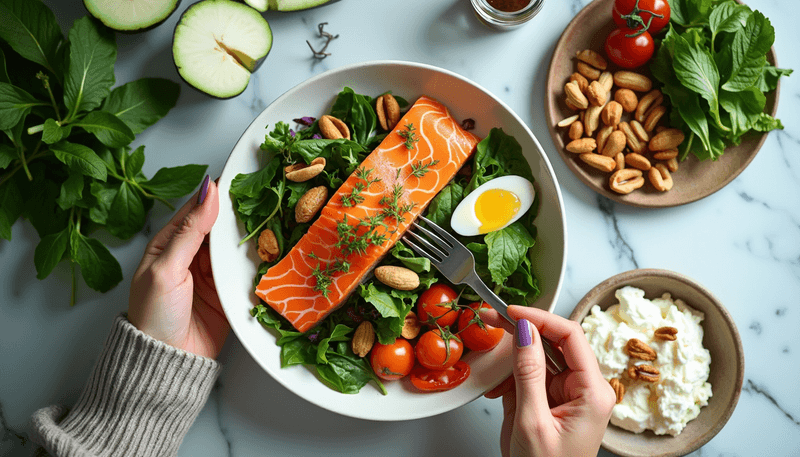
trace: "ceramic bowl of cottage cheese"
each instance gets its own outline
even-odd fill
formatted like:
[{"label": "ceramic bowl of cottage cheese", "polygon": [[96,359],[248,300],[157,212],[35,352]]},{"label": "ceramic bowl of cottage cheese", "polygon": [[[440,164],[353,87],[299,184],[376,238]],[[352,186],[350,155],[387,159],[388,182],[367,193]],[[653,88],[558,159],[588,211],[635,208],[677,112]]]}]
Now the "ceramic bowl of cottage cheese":
[{"label": "ceramic bowl of cottage cheese", "polygon": [[603,439],[603,448],[623,457],[664,457],[683,456],[701,447],[719,432],[733,413],[741,391],[744,372],[744,355],[738,331],[732,318],[724,307],[708,290],[688,277],[671,271],[654,269],[638,269],[616,275],[599,284],[586,294],[569,317],[581,323],[588,340],[596,355],[603,375],[617,390],[619,400]]}]

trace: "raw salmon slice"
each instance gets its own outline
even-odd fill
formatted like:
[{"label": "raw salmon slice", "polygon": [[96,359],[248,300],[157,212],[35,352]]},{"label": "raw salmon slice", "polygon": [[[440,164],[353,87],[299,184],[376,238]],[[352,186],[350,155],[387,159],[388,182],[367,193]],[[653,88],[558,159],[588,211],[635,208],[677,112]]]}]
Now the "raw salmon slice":
[{"label": "raw salmon slice", "polygon": [[[366,274],[375,266],[440,190],[447,185],[471,155],[480,139],[462,128],[441,103],[423,95],[412,106],[395,128],[333,195],[309,230],[286,256],[264,274],[256,288],[256,295],[287,319],[298,331],[305,332],[321,321],[344,302]],[[369,244],[361,251],[349,252],[354,246],[342,246],[341,239],[352,239],[353,234],[362,235],[368,231],[372,233],[378,244]],[[385,225],[374,225],[382,220]]]}]

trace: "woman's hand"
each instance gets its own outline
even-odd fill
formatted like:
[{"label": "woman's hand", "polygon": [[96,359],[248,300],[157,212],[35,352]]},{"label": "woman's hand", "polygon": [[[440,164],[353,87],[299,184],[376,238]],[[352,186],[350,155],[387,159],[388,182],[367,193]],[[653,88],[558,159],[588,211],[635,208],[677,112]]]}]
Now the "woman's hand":
[{"label": "woman's hand", "polygon": [[143,332],[174,347],[205,357],[216,358],[230,330],[230,326],[222,310],[212,277],[207,237],[218,215],[219,205],[217,186],[207,176],[202,185],[198,197],[190,199],[176,214],[172,219],[148,244],[141,262],[132,280],[128,316],[131,323]]},{"label": "woman's hand", "polygon": [[[609,383],[602,377],[595,357],[579,325],[543,310],[518,306],[509,306],[508,313],[517,323],[516,328],[493,310],[482,311],[481,315],[486,323],[515,333],[514,374],[486,395],[488,399],[502,396],[505,415],[501,433],[501,447],[503,456],[571,457],[596,456],[615,402],[615,394]],[[547,372],[540,334],[562,349],[568,366],[567,370],[551,378]]]}]

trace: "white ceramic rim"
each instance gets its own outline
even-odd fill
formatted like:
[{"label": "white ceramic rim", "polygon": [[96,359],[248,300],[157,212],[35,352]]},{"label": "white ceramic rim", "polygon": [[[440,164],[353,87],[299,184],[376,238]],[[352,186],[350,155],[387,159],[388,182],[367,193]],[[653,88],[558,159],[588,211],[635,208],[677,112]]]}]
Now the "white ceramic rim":
[{"label": "white ceramic rim", "polygon": [[[562,194],[553,168],[540,143],[523,120],[501,100],[483,87],[467,78],[445,69],[426,64],[393,60],[380,60],[352,64],[330,70],[308,79],[290,89],[267,106],[246,128],[229,155],[219,181],[220,209],[220,218],[224,211],[231,209],[230,199],[227,198],[232,170],[227,170],[231,158],[251,129],[263,127],[255,123],[275,105],[279,105],[299,92],[323,79],[339,74],[372,67],[377,71],[382,67],[390,66],[429,71],[463,82],[482,92],[496,103],[514,119],[534,143],[541,162],[540,166],[546,170],[553,182],[556,204],[561,221],[562,256],[556,285],[547,285],[547,289],[552,288],[553,293],[547,310],[552,312],[558,300],[566,271],[567,245],[566,215]],[[457,408],[478,398],[511,374],[511,366],[510,357],[502,358],[504,375],[493,380],[492,384],[479,391],[472,390],[470,395],[465,396],[465,389],[455,389],[446,392],[418,395],[438,395],[458,401],[447,401],[431,402],[422,410],[411,410],[388,414],[384,410],[370,408],[364,409],[341,407],[351,397],[347,396],[342,400],[341,394],[323,385],[321,380],[315,380],[329,390],[330,395],[319,398],[309,398],[302,386],[290,383],[260,360],[259,351],[248,338],[242,336],[235,319],[229,319],[233,330],[240,342],[257,363],[279,383],[302,398],[320,407],[339,414],[356,418],[379,421],[412,420],[441,414]],[[216,251],[225,247],[215,242],[215,232],[213,228],[210,235],[210,250],[212,269],[217,277],[222,276],[217,274],[223,267],[214,268],[216,258],[222,259],[221,253]],[[510,351],[511,338],[507,335],[495,351]],[[225,299],[221,293],[220,298],[226,313]],[[536,170],[531,169],[536,179],[540,180]],[[305,367],[292,367],[307,370]],[[263,331],[271,334],[267,329]]]}]

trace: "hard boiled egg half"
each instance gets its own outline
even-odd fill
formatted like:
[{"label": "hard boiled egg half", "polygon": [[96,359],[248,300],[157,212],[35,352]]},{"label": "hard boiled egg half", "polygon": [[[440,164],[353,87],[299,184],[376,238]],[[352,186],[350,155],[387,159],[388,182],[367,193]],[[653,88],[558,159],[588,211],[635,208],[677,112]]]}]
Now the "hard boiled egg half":
[{"label": "hard boiled egg half", "polygon": [[519,176],[511,175],[493,179],[480,186],[464,198],[454,211],[451,220],[451,225],[454,231],[463,236],[473,236],[483,234],[502,229],[516,221],[529,210],[534,200],[535,192],[533,185],[528,179]]}]

